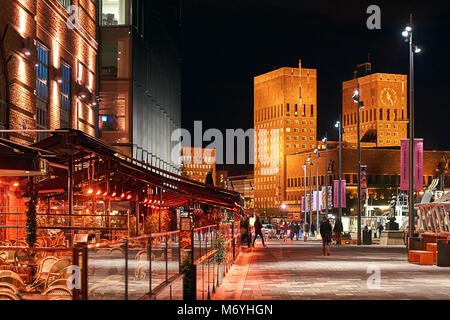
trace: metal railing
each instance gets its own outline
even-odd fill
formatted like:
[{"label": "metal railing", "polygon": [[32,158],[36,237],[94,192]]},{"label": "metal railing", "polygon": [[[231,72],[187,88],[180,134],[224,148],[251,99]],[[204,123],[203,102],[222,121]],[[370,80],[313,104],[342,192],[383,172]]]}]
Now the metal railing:
[{"label": "metal railing", "polygon": [[[241,239],[239,226],[238,222],[207,226],[193,229],[193,246],[195,283],[195,292],[196,300],[204,300],[211,299],[211,295],[215,292],[216,287],[220,285],[224,276],[240,253],[241,247]],[[214,240],[217,236],[219,230],[225,239],[225,248],[226,252],[224,261],[219,265],[215,260],[215,255],[216,251],[213,247]]]},{"label": "metal railing", "polygon": [[80,249],[82,264],[81,299],[90,300],[137,300],[160,299],[182,299],[182,277],[180,273],[180,235],[179,231],[160,233],[101,244],[90,245]]}]

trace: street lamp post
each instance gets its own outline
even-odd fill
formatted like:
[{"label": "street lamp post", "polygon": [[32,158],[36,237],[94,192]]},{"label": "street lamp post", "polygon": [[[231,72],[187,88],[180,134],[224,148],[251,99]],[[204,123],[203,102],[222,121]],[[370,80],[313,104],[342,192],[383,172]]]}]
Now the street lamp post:
[{"label": "street lamp post", "polygon": [[304,212],[305,222],[306,224],[307,210],[307,181],[306,183],[307,177],[307,170],[306,161],[303,166],[302,165],[304,172]]},{"label": "street lamp post", "polygon": [[360,109],[364,108],[364,104],[360,101],[359,82],[357,82],[357,88],[354,92],[353,97],[354,102],[357,103],[357,131],[358,165],[358,205],[357,228],[357,244],[361,246],[361,161],[360,128]]},{"label": "street lamp post", "polygon": [[327,132],[326,135],[322,140],[322,141],[325,145],[325,204],[326,214],[328,217],[328,149],[327,136]]},{"label": "street lamp post", "polygon": [[338,210],[339,208],[338,215],[338,216],[340,220],[342,216],[341,191],[342,170],[342,129],[341,122],[337,121],[335,125],[336,128],[338,128],[339,134],[339,161],[338,168],[339,166],[338,173],[338,180],[339,178],[338,187]]},{"label": "street lamp post", "polygon": [[319,223],[319,209],[320,211],[319,204],[319,160],[320,156],[319,152],[318,147],[314,150],[314,152],[316,155],[316,187],[317,191],[316,198],[316,227],[318,227]]},{"label": "street lamp post", "polygon": [[310,168],[309,173],[310,175],[309,180],[310,184],[309,193],[309,210],[310,220],[309,218],[310,231],[311,233],[312,217],[312,166],[311,155],[310,155],[307,160],[310,166],[308,167]]},{"label": "street lamp post", "polygon": [[414,125],[414,53],[420,53],[421,49],[417,46],[413,44],[413,33],[412,14],[410,14],[410,24],[406,26],[402,34],[406,42],[409,42],[409,57],[410,61],[409,72],[410,83],[409,102],[410,106],[409,115],[410,119],[409,134],[409,192],[408,196],[409,208],[409,230],[408,234],[410,238],[414,236],[414,204],[415,200],[414,193]]}]

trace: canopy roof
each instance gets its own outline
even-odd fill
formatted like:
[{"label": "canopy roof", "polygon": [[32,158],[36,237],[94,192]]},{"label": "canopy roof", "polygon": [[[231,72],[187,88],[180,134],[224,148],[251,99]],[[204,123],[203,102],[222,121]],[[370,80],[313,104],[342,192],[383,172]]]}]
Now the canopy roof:
[{"label": "canopy roof", "polygon": [[54,177],[41,183],[39,189],[45,191],[46,188],[59,189],[67,191],[67,179],[60,176],[67,175],[67,170],[71,164],[77,165],[82,169],[74,171],[74,179],[77,184],[83,181],[89,174],[89,170],[94,170],[87,163],[88,159],[100,162],[102,166],[97,168],[97,172],[107,167],[109,177],[117,183],[137,188],[147,185],[155,186],[166,191],[161,195],[165,206],[180,206],[185,205],[188,199],[213,206],[234,210],[241,208],[243,200],[239,193],[198,182],[152,166],[147,163],[139,161],[121,153],[103,142],[78,130],[66,129],[62,130],[56,130],[47,138],[29,147],[16,144],[8,141],[9,144],[25,149],[31,152],[40,152],[41,156],[50,160],[50,166],[60,173],[58,177]]}]

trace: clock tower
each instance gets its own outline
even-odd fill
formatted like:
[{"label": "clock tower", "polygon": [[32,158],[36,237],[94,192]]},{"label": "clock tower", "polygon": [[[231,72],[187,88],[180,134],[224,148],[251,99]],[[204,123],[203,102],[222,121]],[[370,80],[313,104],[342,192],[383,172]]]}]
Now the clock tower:
[{"label": "clock tower", "polygon": [[343,135],[343,141],[357,144],[357,105],[353,100],[352,96],[359,83],[360,100],[363,102],[364,106],[361,110],[360,116],[361,142],[373,143],[381,147],[396,146],[400,146],[400,140],[407,138],[407,126],[409,122],[407,108],[407,75],[380,73],[374,73],[361,77],[343,82],[343,111],[342,120],[344,132]]}]

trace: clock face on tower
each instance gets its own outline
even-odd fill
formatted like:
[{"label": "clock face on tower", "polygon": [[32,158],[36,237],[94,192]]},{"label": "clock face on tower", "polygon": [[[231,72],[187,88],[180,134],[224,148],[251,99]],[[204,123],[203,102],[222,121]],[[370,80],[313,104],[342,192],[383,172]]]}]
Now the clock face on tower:
[{"label": "clock face on tower", "polygon": [[383,88],[381,92],[381,96],[380,96],[382,104],[387,107],[393,107],[397,100],[397,95],[394,89],[390,88]]}]

